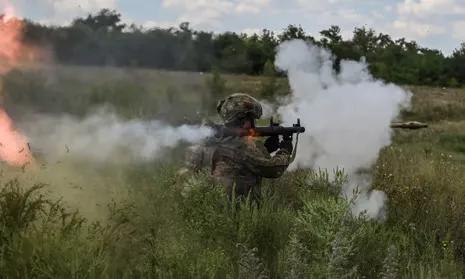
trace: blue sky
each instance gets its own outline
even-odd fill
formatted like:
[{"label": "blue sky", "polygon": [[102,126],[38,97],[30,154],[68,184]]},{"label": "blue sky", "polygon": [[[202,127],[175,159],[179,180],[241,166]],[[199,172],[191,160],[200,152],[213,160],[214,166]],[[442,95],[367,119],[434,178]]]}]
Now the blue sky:
[{"label": "blue sky", "polygon": [[[10,0],[20,16],[33,19],[48,24],[67,24],[75,17],[93,13],[102,8],[118,9],[126,22],[150,27],[157,26],[177,26],[180,22],[189,21],[194,28],[211,31],[232,31],[250,33],[264,28],[279,32],[289,24],[300,24],[309,33],[317,37],[319,31],[333,25],[339,25],[342,29],[345,37],[349,37],[355,27],[365,26],[389,34],[395,38],[404,37],[410,40],[415,40],[422,46],[439,49],[448,55],[465,40],[465,0],[290,0],[286,1],[280,0]],[[0,6],[5,0],[0,0]]]}]

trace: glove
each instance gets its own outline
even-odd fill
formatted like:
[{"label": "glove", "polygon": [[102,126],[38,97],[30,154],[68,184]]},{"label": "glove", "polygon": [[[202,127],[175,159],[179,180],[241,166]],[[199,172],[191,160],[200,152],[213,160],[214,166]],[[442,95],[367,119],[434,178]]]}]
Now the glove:
[{"label": "glove", "polygon": [[283,135],[283,138],[279,145],[279,148],[288,151],[291,155],[293,151],[293,140],[292,136],[287,136]]},{"label": "glove", "polygon": [[268,137],[265,142],[264,145],[269,153],[272,153],[278,150],[280,146],[279,139],[279,137],[277,136],[270,136],[272,137]]}]

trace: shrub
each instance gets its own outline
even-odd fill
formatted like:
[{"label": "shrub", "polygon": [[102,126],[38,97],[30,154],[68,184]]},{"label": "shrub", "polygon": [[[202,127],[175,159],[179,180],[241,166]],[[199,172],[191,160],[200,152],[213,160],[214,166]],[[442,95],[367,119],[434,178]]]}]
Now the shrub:
[{"label": "shrub", "polygon": [[47,206],[52,203],[42,195],[37,193],[45,186],[41,184],[35,185],[29,189],[22,189],[19,185],[19,180],[12,180],[3,185],[2,189],[0,191],[0,226],[6,230],[13,232],[18,232],[26,229],[43,214]]}]

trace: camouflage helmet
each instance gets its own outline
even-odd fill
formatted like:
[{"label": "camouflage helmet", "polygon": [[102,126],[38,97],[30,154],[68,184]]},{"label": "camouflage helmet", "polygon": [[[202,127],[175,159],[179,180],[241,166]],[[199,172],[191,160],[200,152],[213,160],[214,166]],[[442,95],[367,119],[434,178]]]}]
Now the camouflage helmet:
[{"label": "camouflage helmet", "polygon": [[249,95],[241,93],[236,93],[229,96],[225,99],[218,102],[217,109],[219,114],[225,123],[229,123],[245,117],[250,116],[255,119],[259,119],[262,115],[262,107],[260,103],[254,98]]}]

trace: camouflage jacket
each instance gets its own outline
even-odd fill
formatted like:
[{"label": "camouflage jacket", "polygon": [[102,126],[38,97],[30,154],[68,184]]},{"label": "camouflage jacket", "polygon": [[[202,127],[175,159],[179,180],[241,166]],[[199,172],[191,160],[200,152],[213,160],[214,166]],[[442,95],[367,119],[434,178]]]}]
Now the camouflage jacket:
[{"label": "camouflage jacket", "polygon": [[197,171],[203,168],[207,168],[212,176],[219,182],[225,186],[230,196],[235,188],[236,195],[241,196],[251,193],[255,198],[259,193],[259,188],[262,178],[276,178],[281,176],[287,168],[291,162],[291,155],[285,150],[280,150],[272,157],[268,152],[263,144],[255,139],[251,138],[226,137],[221,139],[212,138],[207,140],[202,144],[191,148],[187,161],[188,167],[193,170]]}]

